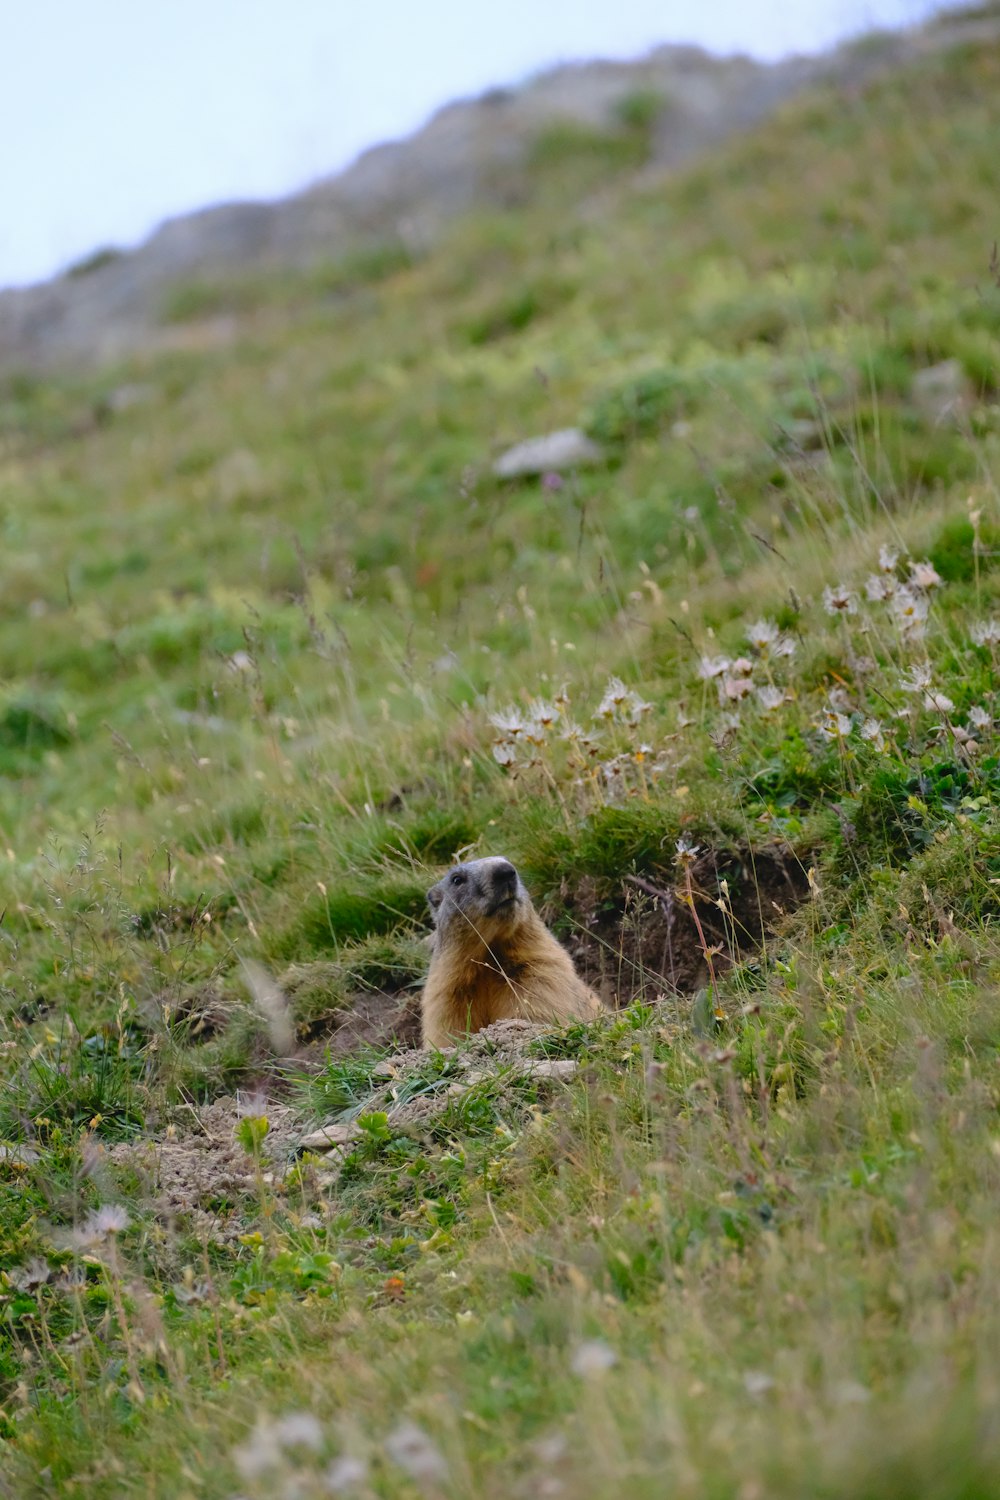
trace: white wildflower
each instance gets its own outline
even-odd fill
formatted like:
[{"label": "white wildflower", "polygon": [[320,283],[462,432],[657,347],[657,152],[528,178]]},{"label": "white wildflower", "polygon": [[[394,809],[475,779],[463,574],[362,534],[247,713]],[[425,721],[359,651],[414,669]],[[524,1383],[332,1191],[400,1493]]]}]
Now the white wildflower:
[{"label": "white wildflower", "polygon": [[275,1421],[267,1416],[260,1417],[247,1441],[233,1450],[232,1459],[245,1479],[254,1479],[266,1472],[279,1466],[287,1449],[304,1448],[318,1453],[323,1445],[324,1438],[322,1426],[314,1414],[302,1411],[289,1413]]},{"label": "white wildflower", "polygon": [[948,714],[954,711],[954,702],[944,693],[937,691],[928,691],[924,696],[923,702],[925,707],[939,713]]},{"label": "white wildflower", "polygon": [[619,677],[610,677],[595,716],[607,718],[612,718],[628,700],[629,691]]},{"label": "white wildflower", "polygon": [[335,1495],[346,1494],[365,1485],[368,1479],[368,1466],[364,1458],[342,1455],[330,1463],[323,1476],[323,1488],[329,1493]]},{"label": "white wildflower", "polygon": [[24,1266],[12,1268],[5,1273],[7,1279],[13,1287],[19,1290],[29,1291],[35,1287],[43,1285],[52,1279],[53,1274],[52,1269],[44,1257],[35,1257]]},{"label": "white wildflower", "polygon": [[782,657],[789,658],[794,655],[797,648],[795,640],[789,634],[785,633],[779,636],[772,649],[772,655],[776,657]]},{"label": "white wildflower", "polygon": [[943,580],[931,563],[925,560],[911,564],[908,583],[911,588],[922,591],[928,591],[942,584]]},{"label": "white wildflower", "polygon": [[586,738],[585,731],[575,720],[568,719],[563,722],[560,732],[559,738],[569,743],[580,743]]},{"label": "white wildflower", "polygon": [[245,1480],[251,1481],[278,1467],[282,1461],[282,1449],[275,1436],[272,1423],[266,1419],[259,1420],[247,1441],[232,1450],[231,1457],[237,1469]]},{"label": "white wildflower", "polygon": [[729,670],[731,663],[729,658],[723,656],[713,657],[702,655],[697,673],[698,677],[703,680],[708,680],[719,677]]},{"label": "white wildflower", "polygon": [[891,603],[892,612],[904,633],[917,634],[921,633],[928,614],[928,602],[925,595],[914,593],[910,587],[902,586],[896,592]]},{"label": "white wildflower", "polygon": [[739,702],[754,691],[754,684],[750,678],[726,676],[719,684],[719,695],[720,703],[724,705],[728,702]]},{"label": "white wildflower", "polygon": [[882,574],[873,574],[868,577],[865,584],[867,598],[873,602],[883,602],[892,598],[896,590],[896,583],[893,577]]},{"label": "white wildflower", "polygon": [[754,662],[750,659],[744,656],[740,656],[733,660],[730,666],[730,671],[733,676],[750,676],[754,668]]},{"label": "white wildflower", "polygon": [[559,710],[556,705],[545,700],[535,699],[529,707],[528,714],[532,722],[540,726],[544,730],[548,730],[555,722],[559,715]]},{"label": "white wildflower", "polygon": [[515,746],[509,742],[501,741],[493,745],[492,751],[495,761],[502,767],[509,767],[517,764],[517,752]]},{"label": "white wildflower", "polygon": [[932,678],[932,670],[929,662],[914,664],[909,671],[900,677],[899,686],[903,691],[908,693],[925,692],[930,689]]},{"label": "white wildflower", "polygon": [[708,736],[715,747],[721,749],[725,747],[731,737],[739,730],[741,722],[739,712],[722,713]]},{"label": "white wildflower", "polygon": [[323,1430],[318,1418],[311,1412],[300,1411],[288,1413],[276,1421],[274,1431],[278,1442],[285,1449],[300,1447],[317,1453],[322,1448],[324,1439]]},{"label": "white wildflower", "polygon": [[110,1237],[125,1230],[130,1222],[129,1215],[123,1206],[110,1204],[90,1212],[81,1223],[70,1233],[69,1242],[77,1248],[95,1247],[101,1244]]},{"label": "white wildflower", "polygon": [[651,712],[653,705],[633,690],[629,690],[626,696],[617,711],[616,717],[618,722],[632,728],[636,727],[642,717]]},{"label": "white wildflower", "polygon": [[599,1378],[618,1363],[616,1352],[607,1344],[599,1340],[589,1340],[579,1344],[574,1352],[571,1363],[573,1373],[583,1378]]},{"label": "white wildflower", "polygon": [[753,647],[759,651],[765,651],[777,641],[780,633],[778,627],[775,623],[765,619],[761,619],[750,626],[745,632],[746,638]]},{"label": "white wildflower", "polygon": [[971,634],[974,643],[981,646],[993,646],[1000,643],[1000,621],[992,618],[986,621],[979,622],[972,627]]},{"label": "white wildflower", "polygon": [[448,1465],[443,1455],[427,1433],[413,1422],[404,1421],[386,1438],[385,1449],[387,1456],[412,1479],[419,1482],[442,1483],[448,1478]]},{"label": "white wildflower", "polygon": [[675,841],[675,863],[685,867],[693,864],[701,849],[695,843],[684,836]]},{"label": "white wildflower", "polygon": [[868,717],[863,722],[859,729],[860,736],[863,740],[872,744],[877,751],[884,751],[886,743],[882,725],[875,717]]},{"label": "white wildflower", "polygon": [[822,600],[825,611],[832,615],[856,613],[857,607],[857,599],[855,593],[842,585],[835,586],[824,588]]},{"label": "white wildflower", "polygon": [[850,734],[852,727],[852,719],[847,715],[839,712],[828,710],[825,721],[819,725],[820,731],[827,737],[833,739],[846,739]]},{"label": "white wildflower", "polygon": [[757,697],[765,713],[773,713],[782,707],[786,700],[786,694],[783,689],[770,685],[757,688]]},{"label": "white wildflower", "polygon": [[979,705],[975,705],[969,709],[967,720],[970,727],[978,731],[988,730],[992,727],[993,721],[992,717],[986,709]]},{"label": "white wildflower", "polygon": [[894,572],[899,559],[899,553],[886,545],[879,548],[878,563],[880,572],[887,574]]},{"label": "white wildflower", "polygon": [[505,737],[512,740],[525,732],[525,717],[516,709],[511,707],[489,715],[489,722]]}]

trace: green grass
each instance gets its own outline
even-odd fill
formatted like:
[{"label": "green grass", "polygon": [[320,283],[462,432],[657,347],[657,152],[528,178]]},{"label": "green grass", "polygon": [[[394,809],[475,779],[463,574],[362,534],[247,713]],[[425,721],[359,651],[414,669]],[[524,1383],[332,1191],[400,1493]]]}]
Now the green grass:
[{"label": "green grass", "polygon": [[[0,1076],[0,1493],[21,1496],[440,1494],[987,1496],[996,1475],[998,1094],[998,534],[1000,293],[991,274],[1000,50],[990,44],[933,56],[850,97],[821,90],[675,179],[635,186],[663,101],[636,94],[607,133],[560,126],[541,135],[503,215],[475,214],[420,257],[387,240],[305,276],[176,288],[166,319],[233,319],[231,345],[147,356],[94,375],[8,379],[0,389]],[[514,858],[549,921],[622,1010],[535,1043],[535,1053],[580,1064],[572,1081],[545,1086],[496,1060],[467,1088],[455,1058],[431,1057],[397,1083],[411,1123],[394,1119],[384,1033],[340,1044],[352,1016],[395,1018],[417,993],[426,961],[424,891],[452,859],[488,852]],[[611,463],[552,484],[495,482],[490,461],[509,441],[579,422],[608,445]],[[213,1114],[237,1088],[248,1112],[214,1177],[169,1199],[176,1151],[204,1160]],[[291,1159],[292,1128],[340,1117],[362,1131],[341,1160]],[[968,383],[954,415],[938,422],[918,398],[920,370],[956,358]],[[149,396],[118,409],[110,396],[131,382]],[[153,1138],[160,1177],[131,1150]]]}]

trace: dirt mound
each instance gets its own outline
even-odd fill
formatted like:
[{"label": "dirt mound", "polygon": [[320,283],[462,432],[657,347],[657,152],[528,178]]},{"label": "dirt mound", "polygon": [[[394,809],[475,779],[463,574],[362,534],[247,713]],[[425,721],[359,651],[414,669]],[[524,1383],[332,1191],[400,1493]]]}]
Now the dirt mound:
[{"label": "dirt mound", "polygon": [[[283,1196],[285,1179],[302,1152],[331,1156],[331,1168],[314,1164],[308,1180],[320,1196],[335,1186],[340,1156],[363,1134],[356,1122],[360,1115],[383,1111],[395,1132],[421,1131],[459,1097],[481,1086],[529,1077],[540,1084],[557,1084],[576,1073],[576,1061],[531,1056],[532,1045],[546,1028],[527,1022],[504,1021],[484,1030],[461,1047],[442,1053],[413,1047],[374,1064],[367,1094],[331,1123],[306,1133],[297,1112],[261,1094],[221,1098],[206,1107],[184,1109],[159,1137],[113,1145],[104,1159],[112,1168],[138,1176],[140,1188],[162,1230],[161,1252],[169,1258],[184,1255],[183,1244],[234,1244],[246,1232],[247,1214],[268,1192]],[[242,1118],[266,1116],[269,1127],[258,1162],[243,1147],[237,1133]]]},{"label": "dirt mound", "polygon": [[192,1235],[206,1243],[235,1241],[246,1228],[240,1212],[249,1198],[259,1197],[262,1171],[238,1141],[236,1131],[241,1119],[248,1116],[267,1116],[269,1128],[263,1155],[270,1161],[287,1161],[301,1133],[291,1109],[261,1095],[239,1095],[221,1098],[204,1107],[184,1109],[159,1137],[114,1144],[107,1152],[108,1163],[137,1175],[156,1217],[168,1234]]}]

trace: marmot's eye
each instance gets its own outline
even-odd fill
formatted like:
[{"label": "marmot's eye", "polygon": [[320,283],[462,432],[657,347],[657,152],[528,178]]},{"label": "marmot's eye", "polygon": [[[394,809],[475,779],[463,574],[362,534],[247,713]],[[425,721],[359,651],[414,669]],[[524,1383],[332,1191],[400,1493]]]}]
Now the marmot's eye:
[{"label": "marmot's eye", "polygon": [[463,873],[455,872],[450,877],[450,885],[457,887],[465,884],[467,878]]}]

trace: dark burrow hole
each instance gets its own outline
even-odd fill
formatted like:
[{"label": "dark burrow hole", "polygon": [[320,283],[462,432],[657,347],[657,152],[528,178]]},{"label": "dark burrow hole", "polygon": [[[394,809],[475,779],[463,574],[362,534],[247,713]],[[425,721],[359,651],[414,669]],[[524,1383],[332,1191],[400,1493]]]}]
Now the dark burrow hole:
[{"label": "dark burrow hole", "polygon": [[690,864],[690,883],[698,923],[687,903],[684,872],[675,868],[623,878],[620,897],[610,902],[580,887],[568,908],[575,929],[565,943],[581,971],[607,1000],[623,1005],[656,989],[666,993],[692,994],[709,981],[702,940],[708,945],[717,977],[761,948],[764,938],[808,896],[808,874],[799,859],[786,846],[772,845],[757,849],[702,849]]}]

